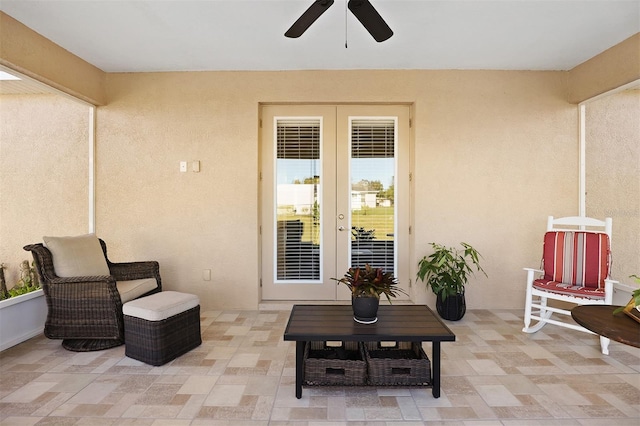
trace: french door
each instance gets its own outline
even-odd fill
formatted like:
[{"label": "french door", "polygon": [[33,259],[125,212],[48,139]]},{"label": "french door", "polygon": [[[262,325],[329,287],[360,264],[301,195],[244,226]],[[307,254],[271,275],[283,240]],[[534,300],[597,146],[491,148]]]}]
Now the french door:
[{"label": "french door", "polygon": [[403,105],[287,105],[264,105],[261,110],[261,279],[263,300],[341,300],[351,298],[348,289],[331,279],[342,277],[349,267],[369,265],[393,272],[402,288],[409,290],[409,193],[410,181],[409,106]]}]

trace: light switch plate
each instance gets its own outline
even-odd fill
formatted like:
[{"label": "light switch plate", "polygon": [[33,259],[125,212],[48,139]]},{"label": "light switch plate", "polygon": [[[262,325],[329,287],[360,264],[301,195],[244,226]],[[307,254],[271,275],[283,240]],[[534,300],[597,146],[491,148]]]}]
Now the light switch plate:
[{"label": "light switch plate", "polygon": [[187,161],[180,161],[180,172],[187,172]]}]

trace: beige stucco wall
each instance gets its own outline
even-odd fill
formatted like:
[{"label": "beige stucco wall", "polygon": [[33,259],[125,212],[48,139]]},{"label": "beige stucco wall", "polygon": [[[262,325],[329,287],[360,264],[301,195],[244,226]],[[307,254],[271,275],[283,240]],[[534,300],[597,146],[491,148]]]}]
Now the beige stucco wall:
[{"label": "beige stucco wall", "polygon": [[[111,243],[113,253],[123,260],[141,254],[160,260],[165,288],[195,292],[208,308],[255,308],[259,300],[258,213],[258,115],[260,102],[414,102],[415,164],[414,233],[416,249],[410,262],[414,266],[432,241],[450,244],[466,241],[477,247],[485,257],[485,266],[490,278],[471,285],[468,291],[470,308],[521,307],[524,296],[522,266],[538,266],[546,215],[577,214],[577,108],[563,100],[564,84],[563,72],[410,71],[319,71],[315,72],[230,72],[118,74],[108,75],[109,105],[98,108],[97,189],[97,232]],[[201,173],[179,173],[179,160],[200,160]],[[212,269],[214,277],[210,282],[202,280],[202,269]],[[413,297],[418,301],[429,299],[420,285]]]},{"label": "beige stucco wall", "polygon": [[96,105],[104,104],[106,97],[104,86],[105,73],[96,67],[77,57],[24,25],[11,17],[0,11],[0,64],[22,73],[32,78],[80,99]]},{"label": "beige stucco wall", "polygon": [[585,101],[596,96],[640,79],[640,33],[637,33],[629,38],[570,70],[569,77],[568,100],[573,103],[577,103]]},{"label": "beige stucco wall", "polygon": [[[409,261],[412,266],[425,254],[430,240],[452,245],[464,240],[481,251],[489,278],[474,279],[468,289],[468,308],[521,308],[524,297],[524,266],[538,266],[546,215],[572,215],[578,213],[578,116],[576,106],[566,101],[572,84],[567,72],[471,71],[363,71],[229,72],[107,74],[103,86],[98,72],[88,87],[80,87],[66,75],[86,74],[89,65],[68,57],[67,51],[54,48],[44,61],[30,57],[45,42],[34,36],[5,38],[7,16],[3,16],[1,60],[30,75],[45,76],[56,86],[101,104],[101,86],[107,105],[97,108],[96,151],[96,230],[108,243],[113,261],[158,259],[165,288],[199,294],[204,309],[257,307],[259,299],[258,166],[258,119],[260,102],[347,103],[410,102],[413,106],[413,130],[414,192],[412,209],[414,250]],[[13,236],[15,247],[46,233],[65,234],[86,232],[87,212],[79,208],[70,213],[69,225],[51,224],[29,234]],[[79,173],[80,159],[66,159],[52,144],[37,148],[56,164],[55,172]],[[586,68],[580,71],[602,82],[602,92],[616,77],[616,68]],[[42,207],[56,198],[36,185],[34,191],[43,198],[29,212],[43,218]],[[200,160],[201,173],[179,173],[178,166],[180,160]],[[433,297],[417,285],[412,298],[417,302],[433,302]],[[3,211],[2,227],[28,227],[33,225],[14,224]],[[14,185],[12,192],[3,190],[3,205],[19,195]],[[605,62],[619,63],[619,49],[612,49]],[[202,269],[213,269],[213,281],[202,281]],[[38,128],[37,142],[51,141],[46,132]],[[24,221],[14,205],[8,204],[15,221]],[[11,161],[2,159],[2,171],[11,170]]]},{"label": "beige stucco wall", "polygon": [[0,97],[0,200],[0,262],[6,265],[7,286],[11,287],[17,280],[20,261],[27,259],[31,261],[31,254],[21,249],[25,244],[42,242],[42,235],[75,235],[88,232],[88,136],[89,106],[60,95],[5,95]]},{"label": "beige stucco wall", "polygon": [[586,104],[586,215],[597,217],[613,217],[612,255],[613,259],[612,277],[632,287],[638,286],[628,277],[632,274],[640,275],[640,90],[635,89],[600,98]]}]

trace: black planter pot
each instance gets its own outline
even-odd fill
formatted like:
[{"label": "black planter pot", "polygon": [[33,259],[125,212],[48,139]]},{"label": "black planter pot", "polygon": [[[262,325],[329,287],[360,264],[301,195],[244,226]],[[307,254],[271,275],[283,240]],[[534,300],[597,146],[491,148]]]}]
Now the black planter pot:
[{"label": "black planter pot", "polygon": [[454,321],[462,319],[466,311],[466,305],[464,292],[449,296],[444,300],[442,300],[441,294],[437,294],[436,304],[437,312],[444,319]]},{"label": "black planter pot", "polygon": [[357,322],[367,324],[375,323],[377,320],[377,313],[379,305],[379,299],[375,297],[352,297],[352,306],[354,314],[354,320]]}]

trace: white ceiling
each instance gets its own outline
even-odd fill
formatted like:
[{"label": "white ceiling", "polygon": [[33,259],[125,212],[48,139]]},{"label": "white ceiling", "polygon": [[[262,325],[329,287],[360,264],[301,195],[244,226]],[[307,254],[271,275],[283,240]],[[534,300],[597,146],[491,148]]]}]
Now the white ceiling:
[{"label": "white ceiling", "polygon": [[377,69],[447,69],[568,70],[640,31],[640,0],[370,0],[394,32],[394,37],[377,44],[351,13],[345,14],[345,0],[339,0],[298,39],[284,38],[284,32],[312,4],[312,0],[0,0],[0,10],[83,59],[107,72],[228,70]]}]

